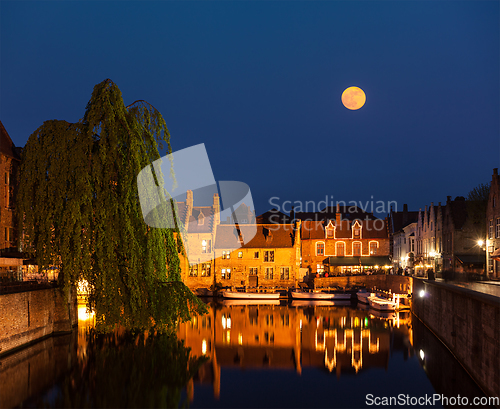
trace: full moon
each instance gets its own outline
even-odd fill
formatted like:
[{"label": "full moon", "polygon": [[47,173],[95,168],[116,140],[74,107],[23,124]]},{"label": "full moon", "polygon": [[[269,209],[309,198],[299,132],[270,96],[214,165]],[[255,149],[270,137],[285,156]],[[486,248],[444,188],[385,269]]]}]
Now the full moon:
[{"label": "full moon", "polygon": [[341,98],[343,105],[347,108],[351,110],[356,110],[361,108],[365,104],[366,100],[366,96],[363,90],[358,87],[353,86],[346,89],[342,94]]}]

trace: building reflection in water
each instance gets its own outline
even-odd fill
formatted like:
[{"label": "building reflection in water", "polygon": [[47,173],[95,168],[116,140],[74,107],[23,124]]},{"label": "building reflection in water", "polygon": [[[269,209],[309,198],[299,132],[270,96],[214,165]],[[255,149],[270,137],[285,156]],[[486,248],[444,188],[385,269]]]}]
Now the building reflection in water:
[{"label": "building reflection in water", "polygon": [[[190,322],[181,324],[177,336],[184,340],[186,346],[191,348],[192,356],[206,355],[209,359],[200,370],[195,381],[213,384],[214,395],[217,399],[221,393],[220,388],[221,367],[255,368],[260,367],[294,369],[300,376],[303,367],[323,367],[340,377],[342,373],[357,373],[371,367],[387,368],[393,341],[393,331],[397,330],[405,341],[399,346],[412,355],[412,336],[410,312],[384,313],[354,309],[349,306],[334,306],[311,302],[281,306],[277,300],[274,304],[267,303],[252,305],[239,304],[237,301],[210,304],[208,315],[194,317]],[[191,384],[188,395],[192,399],[194,391]]]}]

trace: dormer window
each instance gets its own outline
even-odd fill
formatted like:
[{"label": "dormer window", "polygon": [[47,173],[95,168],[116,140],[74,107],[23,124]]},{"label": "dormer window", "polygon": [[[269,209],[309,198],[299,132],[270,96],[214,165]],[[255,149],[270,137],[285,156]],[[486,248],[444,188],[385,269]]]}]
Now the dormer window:
[{"label": "dormer window", "polygon": [[203,213],[200,212],[198,218],[198,225],[203,225],[204,223],[204,217]]},{"label": "dormer window", "polygon": [[352,238],[355,239],[361,239],[361,226],[359,222],[359,221],[356,220],[352,227]]}]

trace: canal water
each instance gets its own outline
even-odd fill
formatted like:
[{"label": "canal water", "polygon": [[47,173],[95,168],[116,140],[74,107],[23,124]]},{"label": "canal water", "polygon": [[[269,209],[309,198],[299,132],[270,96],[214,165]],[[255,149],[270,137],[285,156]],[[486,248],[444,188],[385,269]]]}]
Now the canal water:
[{"label": "canal water", "polygon": [[[234,301],[208,302],[209,312],[180,325],[176,334],[151,336],[120,334],[99,337],[93,333],[91,322],[82,309],[79,330],[71,335],[51,338],[0,360],[0,407],[178,407],[186,405],[192,408],[228,407],[233,408],[361,408],[371,406],[420,407],[450,407],[485,396],[446,348],[409,311],[383,314],[354,305],[333,305],[327,302],[280,302],[249,305]],[[447,405],[436,399],[438,395],[448,399]]]}]

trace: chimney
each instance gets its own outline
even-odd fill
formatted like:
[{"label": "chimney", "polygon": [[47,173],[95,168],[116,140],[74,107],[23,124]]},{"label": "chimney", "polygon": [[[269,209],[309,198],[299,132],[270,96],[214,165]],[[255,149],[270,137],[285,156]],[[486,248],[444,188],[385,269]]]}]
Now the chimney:
[{"label": "chimney", "polygon": [[293,221],[295,218],[294,206],[291,207],[290,215],[290,219]]},{"label": "chimney", "polygon": [[186,204],[191,210],[193,206],[193,194],[192,190],[187,190],[186,195]]},{"label": "chimney", "polygon": [[498,168],[494,168],[493,170],[493,174],[498,176]]},{"label": "chimney", "polygon": [[403,207],[403,218],[402,223],[403,221],[403,226],[406,226],[408,219],[408,208],[407,204],[404,204]]},{"label": "chimney", "polygon": [[217,225],[220,224],[220,206],[219,197],[217,193],[215,193],[213,199],[213,228],[215,232],[215,230]]},{"label": "chimney", "polygon": [[[340,226],[341,218],[341,214],[342,213],[338,212],[336,214],[336,225],[338,229]],[[337,206],[339,206],[338,203]]]},{"label": "chimney", "polygon": [[339,213],[340,213],[340,205],[337,201],[336,208],[336,212]]}]

